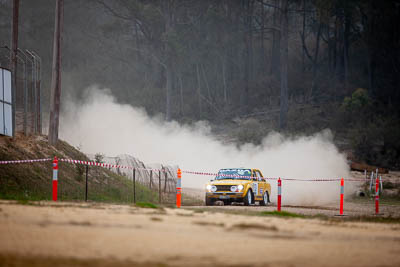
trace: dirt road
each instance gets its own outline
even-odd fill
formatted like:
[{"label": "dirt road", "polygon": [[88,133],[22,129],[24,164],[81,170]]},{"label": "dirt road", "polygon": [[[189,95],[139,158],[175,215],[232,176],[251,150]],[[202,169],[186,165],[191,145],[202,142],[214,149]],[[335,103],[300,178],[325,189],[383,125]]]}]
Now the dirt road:
[{"label": "dirt road", "polygon": [[311,219],[247,216],[182,209],[146,209],[128,206],[102,204],[44,203],[34,203],[34,205],[20,205],[15,203],[2,201],[0,205],[0,266],[157,266],[161,265],[222,266],[228,265],[273,266],[400,266],[400,224],[339,222]]},{"label": "dirt road", "polygon": [[[324,206],[303,206],[283,205],[282,210],[294,213],[313,216],[315,215],[334,216],[339,214],[339,203],[331,203]],[[365,199],[358,199],[358,202],[352,201],[345,201],[344,208],[344,215],[351,216],[373,216],[375,213],[375,203],[373,200]],[[207,208],[213,211],[236,211],[236,210],[245,212],[272,211],[276,210],[276,206],[273,202],[266,207],[257,205],[251,206],[244,206],[240,204],[224,206],[211,206]],[[379,209],[382,217],[400,217],[400,202],[394,202],[392,203],[381,203]],[[204,209],[204,206],[196,206],[190,208],[199,209]]]}]

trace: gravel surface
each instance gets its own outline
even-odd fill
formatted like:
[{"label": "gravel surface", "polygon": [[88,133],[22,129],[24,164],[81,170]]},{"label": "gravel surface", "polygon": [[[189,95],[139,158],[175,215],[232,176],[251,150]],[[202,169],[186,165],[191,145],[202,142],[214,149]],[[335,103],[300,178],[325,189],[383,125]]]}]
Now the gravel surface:
[{"label": "gravel surface", "polygon": [[[132,206],[89,203],[68,203],[36,202],[23,205],[7,201],[0,201],[0,266],[101,266],[285,266],[400,266],[400,223],[382,223],[350,222],[339,220],[291,218],[285,218],[265,216],[249,216],[225,213],[225,209],[235,209],[244,213],[248,210],[274,210],[274,207],[210,207],[213,211],[207,211],[208,207],[185,209],[145,209]],[[338,211],[326,208],[284,207],[285,210],[336,213]],[[345,213],[356,212],[358,205],[351,209],[348,204]]]}]

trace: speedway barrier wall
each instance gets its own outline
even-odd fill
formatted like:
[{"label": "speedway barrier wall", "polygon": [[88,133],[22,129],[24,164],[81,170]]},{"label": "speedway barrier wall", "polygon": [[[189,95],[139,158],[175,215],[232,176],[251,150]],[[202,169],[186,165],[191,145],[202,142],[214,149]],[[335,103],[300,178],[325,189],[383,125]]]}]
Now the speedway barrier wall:
[{"label": "speedway barrier wall", "polygon": [[[86,161],[70,159],[58,159],[55,157],[53,161],[53,200],[57,201],[58,164],[60,162],[89,166],[94,166],[112,169],[127,169],[133,171],[133,185],[135,189],[135,181],[136,171],[146,171],[152,173],[159,173],[159,181],[161,181],[161,172],[162,174],[169,170],[154,168],[142,168],[122,165],[96,162],[92,161]],[[282,181],[320,182],[335,182],[340,181],[340,216],[344,216],[343,211],[344,182],[368,182],[368,178],[314,178],[310,179],[290,178],[263,177],[267,180],[277,180],[278,189],[278,193],[277,197],[278,201],[277,210],[281,212],[282,186]],[[181,195],[182,191],[181,182],[182,174],[198,175],[203,176],[220,176],[228,178],[248,178],[251,176],[228,175],[208,172],[204,172],[184,170],[178,168],[177,172],[176,189],[176,205],[179,209],[181,205]],[[49,157],[42,159],[15,160],[7,161],[0,161],[0,165],[32,163],[52,161]],[[375,200],[375,214],[380,216],[379,209],[379,195],[380,191],[378,187],[382,186],[382,177],[378,177],[378,173],[376,173]],[[86,169],[86,194],[85,199],[87,202],[87,189],[88,169]],[[134,188],[133,196],[136,196],[136,192]],[[161,190],[161,182],[158,189]],[[159,199],[161,203],[161,193]],[[371,177],[375,175],[374,173]]]}]

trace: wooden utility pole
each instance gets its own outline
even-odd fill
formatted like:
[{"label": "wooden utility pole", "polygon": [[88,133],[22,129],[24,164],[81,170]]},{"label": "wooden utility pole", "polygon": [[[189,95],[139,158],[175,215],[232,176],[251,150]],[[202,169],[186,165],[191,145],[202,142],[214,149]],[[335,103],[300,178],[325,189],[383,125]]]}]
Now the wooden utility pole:
[{"label": "wooden utility pole", "polygon": [[13,12],[12,31],[12,35],[10,55],[10,65],[9,67],[11,71],[12,75],[12,134],[14,138],[15,136],[15,118],[16,104],[17,70],[17,60],[18,38],[18,32],[19,10],[19,0],[14,0],[13,3]]},{"label": "wooden utility pole", "polygon": [[48,139],[50,145],[55,145],[58,140],[59,118],[60,107],[61,85],[61,51],[62,35],[63,13],[63,0],[57,0],[56,4],[55,17],[55,23],[53,45],[53,58],[52,71],[51,94],[50,112],[49,133]]}]

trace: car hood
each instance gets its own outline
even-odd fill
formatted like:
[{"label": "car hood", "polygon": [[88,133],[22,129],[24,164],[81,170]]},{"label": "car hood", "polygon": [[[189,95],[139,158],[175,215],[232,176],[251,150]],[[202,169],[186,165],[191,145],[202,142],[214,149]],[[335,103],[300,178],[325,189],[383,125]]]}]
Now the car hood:
[{"label": "car hood", "polygon": [[251,182],[250,180],[239,180],[227,179],[225,180],[218,180],[209,182],[210,185],[236,185],[243,184]]}]

